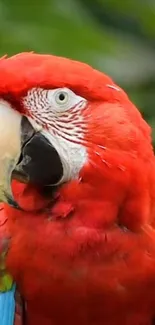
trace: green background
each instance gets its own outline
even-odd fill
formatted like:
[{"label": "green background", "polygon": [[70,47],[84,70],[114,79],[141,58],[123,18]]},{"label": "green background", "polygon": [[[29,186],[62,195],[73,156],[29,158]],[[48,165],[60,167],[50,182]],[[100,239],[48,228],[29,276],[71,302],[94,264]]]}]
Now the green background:
[{"label": "green background", "polygon": [[46,0],[42,1],[24,0],[0,0],[0,55],[8,54],[11,55],[19,52],[32,50],[42,53],[50,53],[84,61],[107,73],[121,86],[127,91],[130,97],[138,107],[153,129],[154,142],[155,140],[155,37],[155,0],[58,0]]}]

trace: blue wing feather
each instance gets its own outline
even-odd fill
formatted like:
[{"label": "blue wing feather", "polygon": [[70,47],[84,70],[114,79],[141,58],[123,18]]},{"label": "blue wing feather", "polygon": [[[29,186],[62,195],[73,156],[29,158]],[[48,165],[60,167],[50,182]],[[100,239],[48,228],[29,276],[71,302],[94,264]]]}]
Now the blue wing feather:
[{"label": "blue wing feather", "polygon": [[3,293],[0,293],[0,325],[12,325],[14,324],[15,312],[15,285],[14,285],[11,290]]}]

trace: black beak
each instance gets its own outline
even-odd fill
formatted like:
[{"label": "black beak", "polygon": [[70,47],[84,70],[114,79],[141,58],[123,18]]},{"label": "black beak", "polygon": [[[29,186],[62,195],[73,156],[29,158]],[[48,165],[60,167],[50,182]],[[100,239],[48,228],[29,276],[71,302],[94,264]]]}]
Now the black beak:
[{"label": "black beak", "polygon": [[22,182],[35,184],[43,187],[56,184],[60,181],[63,175],[63,167],[59,156],[56,150],[45,136],[40,133],[42,132],[36,132],[31,124],[27,118],[27,117],[23,116],[21,120],[21,154],[18,162],[14,170],[13,169],[12,177]]}]

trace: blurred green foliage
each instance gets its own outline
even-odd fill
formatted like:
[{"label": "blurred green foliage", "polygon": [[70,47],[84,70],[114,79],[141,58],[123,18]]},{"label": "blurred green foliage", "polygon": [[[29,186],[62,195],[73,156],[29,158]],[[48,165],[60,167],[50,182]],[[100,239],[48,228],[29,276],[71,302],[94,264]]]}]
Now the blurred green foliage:
[{"label": "blurred green foliage", "polygon": [[40,53],[51,53],[84,61],[105,72],[112,76],[113,79],[127,91],[130,97],[139,108],[144,116],[153,128],[154,139],[155,141],[155,1],[153,0],[87,0],[21,0],[0,0],[0,54],[3,55],[6,53],[10,55],[18,52],[34,50]]}]

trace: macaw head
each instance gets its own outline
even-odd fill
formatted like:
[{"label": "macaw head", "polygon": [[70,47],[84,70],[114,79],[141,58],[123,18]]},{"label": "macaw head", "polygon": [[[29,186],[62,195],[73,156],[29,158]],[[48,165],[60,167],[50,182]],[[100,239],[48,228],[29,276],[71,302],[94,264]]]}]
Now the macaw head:
[{"label": "macaw head", "polygon": [[[154,156],[151,141],[150,128],[122,89],[115,84],[109,77],[85,64],[68,59],[49,55],[42,55],[30,53],[24,53],[8,58],[2,58],[0,62],[0,199],[17,207],[17,203],[13,198],[10,185],[11,179],[14,178],[21,182],[31,183],[37,186],[59,186],[73,181],[91,185],[96,191],[96,196],[103,195],[103,184],[105,184],[105,196],[107,191],[118,200],[126,199],[122,193],[132,186],[134,196],[141,194],[141,199],[145,199],[150,195],[146,191],[150,189],[150,171],[154,163]],[[145,191],[140,191],[146,184]]]}]

